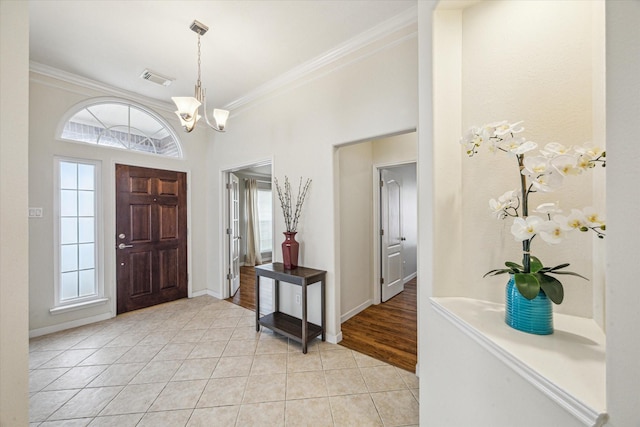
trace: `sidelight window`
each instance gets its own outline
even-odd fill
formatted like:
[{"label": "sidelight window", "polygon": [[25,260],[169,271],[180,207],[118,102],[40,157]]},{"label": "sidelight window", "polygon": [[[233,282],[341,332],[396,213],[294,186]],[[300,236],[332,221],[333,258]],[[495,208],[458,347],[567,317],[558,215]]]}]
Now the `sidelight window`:
[{"label": "sidelight window", "polygon": [[56,190],[55,195],[56,207],[56,307],[88,301],[101,297],[98,254],[99,188],[99,176],[100,166],[99,162],[62,159],[56,159]]}]

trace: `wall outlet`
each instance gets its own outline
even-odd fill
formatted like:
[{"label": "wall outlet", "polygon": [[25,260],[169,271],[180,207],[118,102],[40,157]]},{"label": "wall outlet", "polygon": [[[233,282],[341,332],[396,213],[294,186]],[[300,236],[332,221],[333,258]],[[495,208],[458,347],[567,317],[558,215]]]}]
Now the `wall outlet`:
[{"label": "wall outlet", "polygon": [[297,305],[300,305],[301,303],[301,296],[300,294],[296,294],[295,297],[295,301]]}]

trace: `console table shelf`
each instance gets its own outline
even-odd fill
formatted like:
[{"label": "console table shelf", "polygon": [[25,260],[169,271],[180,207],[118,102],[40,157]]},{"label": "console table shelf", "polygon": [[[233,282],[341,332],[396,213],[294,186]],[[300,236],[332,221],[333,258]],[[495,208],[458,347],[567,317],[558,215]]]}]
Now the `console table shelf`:
[{"label": "console table shelf", "polygon": [[[295,269],[287,270],[281,262],[255,266],[256,280],[255,290],[256,300],[256,331],[260,331],[260,326],[268,328],[289,338],[301,343],[303,353],[307,353],[307,343],[319,336],[325,342],[325,283],[326,271],[299,266]],[[279,281],[301,286],[301,296],[302,320],[279,311]],[[319,282],[321,287],[321,326],[316,325],[307,321],[307,286]],[[274,279],[275,283],[274,302],[274,313],[260,317],[260,276]]]},{"label": "console table shelf", "polygon": [[[272,330],[282,335],[300,342],[302,335],[302,324],[301,319],[296,318],[287,314],[280,312],[276,312],[264,316],[259,319],[259,324]],[[321,335],[323,327],[307,322],[308,332],[308,339],[311,340]]]}]

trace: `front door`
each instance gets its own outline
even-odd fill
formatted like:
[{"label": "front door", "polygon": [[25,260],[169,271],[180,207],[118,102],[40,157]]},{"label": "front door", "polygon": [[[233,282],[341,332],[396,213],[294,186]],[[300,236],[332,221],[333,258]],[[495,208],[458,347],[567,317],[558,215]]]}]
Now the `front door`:
[{"label": "front door", "polygon": [[227,187],[229,196],[229,222],[227,230],[229,241],[230,270],[228,275],[230,283],[230,296],[235,295],[239,288],[240,284],[240,203],[239,177],[232,173],[229,173],[229,181]]},{"label": "front door", "polygon": [[404,239],[402,235],[402,179],[400,175],[389,169],[380,169],[380,177],[381,237],[381,301],[385,302],[404,290],[403,275],[403,256],[402,252]]},{"label": "front door", "polygon": [[117,164],[116,169],[116,246],[117,278],[117,314],[182,298],[187,297],[187,228],[186,173],[137,167]]}]

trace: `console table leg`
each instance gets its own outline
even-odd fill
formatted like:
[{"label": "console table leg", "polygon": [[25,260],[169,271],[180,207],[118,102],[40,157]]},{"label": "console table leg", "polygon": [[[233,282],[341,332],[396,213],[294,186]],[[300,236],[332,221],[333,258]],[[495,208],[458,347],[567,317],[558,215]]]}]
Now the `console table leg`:
[{"label": "console table leg", "polygon": [[307,340],[308,334],[307,311],[307,286],[304,282],[301,287],[302,295],[301,294],[302,316],[302,344],[303,354],[307,354]]},{"label": "console table leg", "polygon": [[321,341],[325,341],[326,337],[325,316],[325,279],[321,280],[321,331],[322,329],[321,336]]},{"label": "console table leg", "polygon": [[256,274],[255,293],[256,308],[255,313],[256,311],[256,332],[259,332],[260,330],[259,317],[260,319],[260,294],[259,290],[260,280],[260,276]]}]

